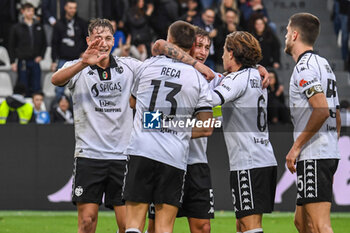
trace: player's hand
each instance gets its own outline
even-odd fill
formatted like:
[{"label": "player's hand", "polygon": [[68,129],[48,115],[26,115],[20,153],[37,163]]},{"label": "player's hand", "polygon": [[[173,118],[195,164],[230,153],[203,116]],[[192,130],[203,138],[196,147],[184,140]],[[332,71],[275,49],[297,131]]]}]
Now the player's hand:
[{"label": "player's hand", "polygon": [[286,163],[289,170],[292,174],[296,172],[296,168],[295,166],[296,162],[296,158],[299,156],[301,149],[298,148],[293,145],[289,152],[288,153],[286,157]]},{"label": "player's hand", "polygon": [[98,63],[109,55],[105,54],[100,55],[99,48],[102,45],[103,41],[99,38],[98,38],[91,42],[91,43],[86,50],[82,56],[82,63],[85,64],[90,65],[94,65]]},{"label": "player's hand", "polygon": [[211,81],[213,78],[214,80],[215,75],[210,68],[203,64],[199,62],[197,62],[194,67],[201,73],[205,76],[206,80]]},{"label": "player's hand", "polygon": [[12,63],[11,65],[11,69],[13,72],[17,72],[17,64],[16,63]]},{"label": "player's hand", "polygon": [[36,56],[38,57],[34,57],[36,58],[34,59],[36,63],[39,63],[42,59],[42,57],[40,56]]},{"label": "player's hand", "polygon": [[269,79],[269,74],[265,67],[260,65],[258,65],[258,69],[260,76],[264,77],[263,78],[262,83],[263,89],[267,88],[269,85],[270,80]]},{"label": "player's hand", "polygon": [[57,70],[57,63],[55,62],[54,61],[51,65],[50,69],[53,73],[54,72]]}]

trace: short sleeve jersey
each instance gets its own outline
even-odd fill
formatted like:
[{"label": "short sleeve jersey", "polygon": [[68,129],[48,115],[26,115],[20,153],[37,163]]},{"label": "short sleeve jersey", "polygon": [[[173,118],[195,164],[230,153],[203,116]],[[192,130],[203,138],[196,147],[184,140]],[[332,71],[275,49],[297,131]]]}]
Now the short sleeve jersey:
[{"label": "short sleeve jersey", "polygon": [[[134,125],[129,146],[127,150],[128,154],[146,157],[172,166],[182,170],[186,170],[190,136],[191,138],[191,127],[183,128],[172,125],[172,123],[188,119],[200,111],[212,111],[211,96],[207,82],[198,71],[191,66],[163,56],[157,56],[146,60],[140,69],[137,75],[132,93],[136,98],[136,114],[134,120]],[[143,116],[146,111],[154,112],[158,111],[163,113],[163,120],[167,114],[173,118],[165,122],[171,127],[165,128],[163,124],[160,129],[147,129],[143,128]]]},{"label": "short sleeve jersey", "polygon": [[[223,127],[224,135],[229,157],[231,171],[250,169],[271,166],[276,166],[277,164],[270,141],[266,119],[267,119],[267,93],[266,89],[262,89],[262,84],[260,75],[257,69],[251,68],[245,68],[230,74],[224,78],[219,86],[215,88],[213,95],[218,95],[221,99],[223,119]],[[216,105],[221,104],[214,101],[213,104]]]},{"label": "short sleeve jersey", "polygon": [[[127,157],[124,153],[130,138],[133,114],[129,104],[129,99],[134,79],[134,75],[138,67],[143,63],[131,58],[115,58],[111,56],[110,67],[105,70],[97,66],[89,66],[84,69],[75,75],[67,84],[72,94],[76,145],[75,148],[75,157],[81,157],[97,159],[126,159]],[[78,62],[78,60],[65,63],[64,68]]]},{"label": "short sleeve jersey", "polygon": [[294,127],[294,141],[305,128],[312,112],[312,108],[308,100],[308,95],[312,94],[309,90],[315,89],[321,91],[325,94],[330,112],[330,116],[324,123],[320,129],[302,148],[298,161],[310,159],[328,159],[332,158],[339,159],[340,157],[338,150],[336,119],[336,109],[339,103],[336,85],[336,78],[327,60],[311,51],[305,51],[299,58],[292,75],[290,82],[290,88],[289,92],[290,100],[290,108],[292,120]]},{"label": "short sleeve jersey", "polygon": [[[188,163],[189,165],[201,163],[208,163],[206,152],[207,148],[207,144],[208,140],[207,137],[200,137],[202,138],[198,138],[192,139],[190,141],[189,148],[189,152]],[[218,86],[224,77],[222,74],[214,72],[215,76],[213,80],[209,82],[209,86],[210,90],[214,90],[216,86]]]}]

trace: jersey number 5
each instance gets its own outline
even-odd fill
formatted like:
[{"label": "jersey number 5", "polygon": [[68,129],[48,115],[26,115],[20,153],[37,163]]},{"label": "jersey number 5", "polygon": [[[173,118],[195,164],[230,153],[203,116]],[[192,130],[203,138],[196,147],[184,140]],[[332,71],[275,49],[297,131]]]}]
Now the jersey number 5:
[{"label": "jersey number 5", "polygon": [[[178,93],[179,93],[182,87],[183,86],[179,84],[166,81],[165,80],[164,86],[172,89],[167,95],[165,99],[171,103],[171,108],[170,115],[175,115],[176,113],[177,106],[177,102],[175,98],[173,97]],[[149,109],[149,111],[154,111],[156,100],[158,95],[159,89],[161,85],[161,81],[159,80],[152,80],[151,85],[155,86],[154,87],[151,98]]]}]

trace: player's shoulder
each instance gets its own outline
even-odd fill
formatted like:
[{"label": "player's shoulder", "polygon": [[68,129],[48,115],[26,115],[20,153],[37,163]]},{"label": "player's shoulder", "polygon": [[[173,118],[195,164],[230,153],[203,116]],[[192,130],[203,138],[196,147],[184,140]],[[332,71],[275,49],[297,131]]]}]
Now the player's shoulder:
[{"label": "player's shoulder", "polygon": [[319,66],[324,63],[328,63],[326,59],[320,56],[313,51],[305,51],[304,53],[300,55],[294,69],[298,74],[307,71],[319,70]]},{"label": "player's shoulder", "polygon": [[245,80],[251,76],[254,72],[254,70],[258,71],[256,69],[252,68],[244,68],[239,70],[235,72],[233,72],[231,73],[226,76],[227,79],[231,79],[236,81]]}]

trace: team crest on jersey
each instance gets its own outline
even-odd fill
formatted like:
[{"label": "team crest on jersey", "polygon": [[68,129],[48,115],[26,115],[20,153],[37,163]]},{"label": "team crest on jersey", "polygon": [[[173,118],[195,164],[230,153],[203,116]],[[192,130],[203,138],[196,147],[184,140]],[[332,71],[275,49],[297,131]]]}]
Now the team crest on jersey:
[{"label": "team crest on jersey", "polygon": [[83,188],[81,186],[77,186],[79,187],[76,187],[74,192],[77,197],[81,196],[83,193]]},{"label": "team crest on jersey", "polygon": [[122,66],[119,66],[114,69],[120,74],[123,73],[124,70]]},{"label": "team crest on jersey", "polygon": [[146,129],[160,129],[161,127],[161,118],[162,114],[158,109],[155,113],[154,111],[150,112],[148,111],[143,113],[143,128]]}]

